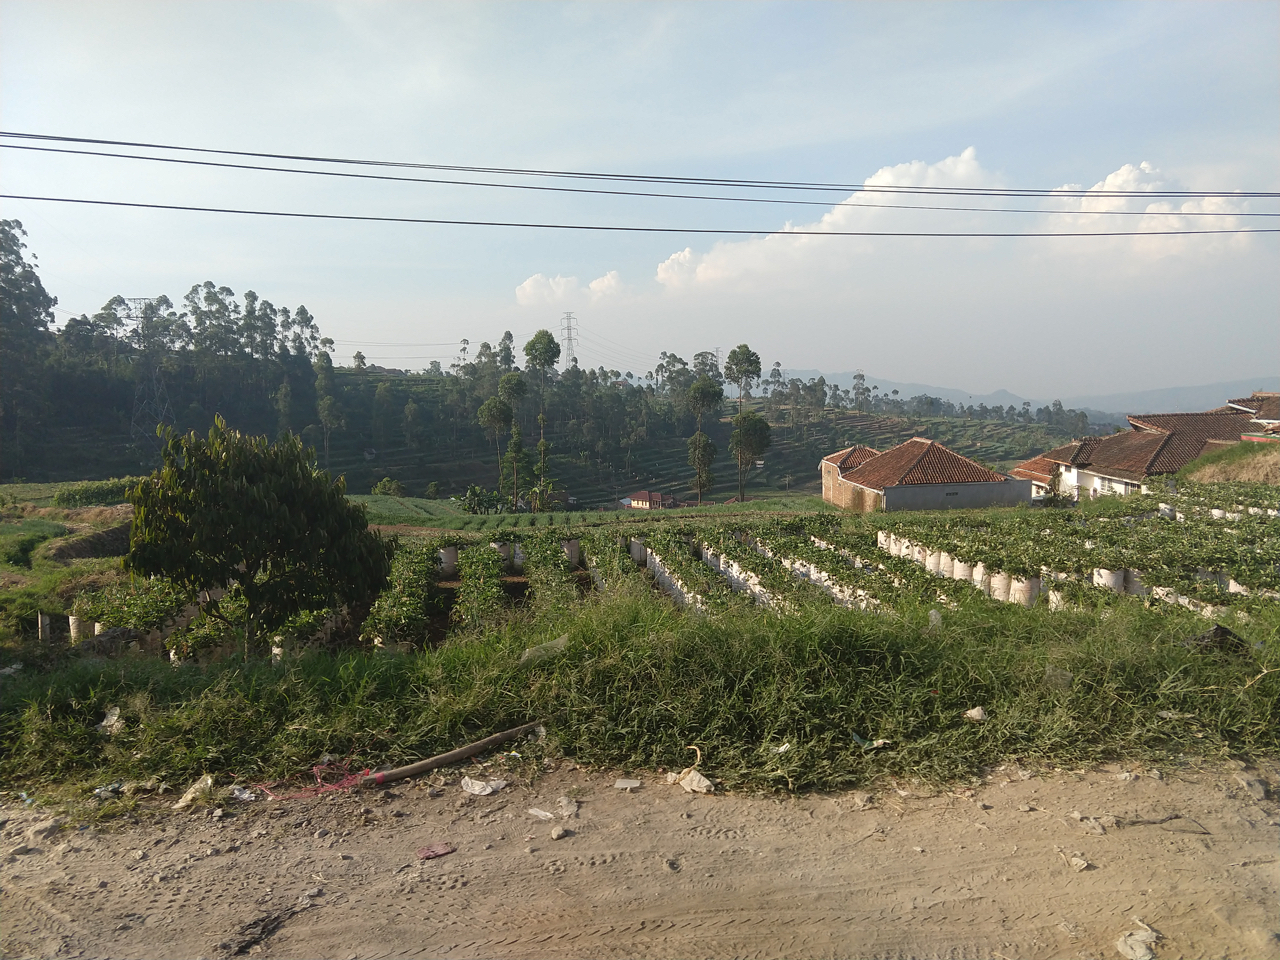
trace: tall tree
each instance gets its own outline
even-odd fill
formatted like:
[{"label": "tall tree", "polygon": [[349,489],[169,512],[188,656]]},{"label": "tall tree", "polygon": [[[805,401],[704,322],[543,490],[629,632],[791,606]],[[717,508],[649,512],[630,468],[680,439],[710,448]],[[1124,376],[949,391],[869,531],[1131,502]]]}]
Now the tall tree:
[{"label": "tall tree", "polygon": [[477,420],[490,434],[495,444],[498,461],[498,491],[500,496],[502,491],[502,462],[499,438],[502,431],[510,427],[513,417],[511,406],[499,397],[489,397],[480,407],[477,413]]},{"label": "tall tree", "polygon": [[738,495],[740,503],[745,500],[746,477],[754,461],[760,457],[771,444],[771,428],[766,420],[753,411],[742,411],[733,420],[734,428],[730,441],[730,451],[737,461],[738,471]]},{"label": "tall tree", "polygon": [[538,330],[523,349],[529,368],[540,373],[540,384],[539,399],[540,403],[539,424],[540,429],[539,452],[539,479],[545,483],[546,458],[549,451],[549,444],[545,441],[546,412],[546,381],[548,372],[559,360],[561,353],[561,346],[547,329]]},{"label": "tall tree", "polygon": [[744,400],[750,397],[751,386],[761,377],[761,358],[744,343],[732,349],[727,356],[724,366],[724,375],[726,380],[735,384],[739,391],[739,412],[742,412]]},{"label": "tall tree", "polygon": [[712,469],[718,449],[712,440],[699,430],[688,440],[688,463],[694,470],[693,487],[697,496],[697,502],[700,507],[703,492],[713,488],[715,477]]},{"label": "tall tree", "polygon": [[10,445],[0,465],[4,475],[14,476],[24,463],[23,436],[33,436],[42,402],[40,356],[53,344],[49,329],[57,299],[46,292],[32,264],[23,258],[25,232],[19,220],[0,220],[0,426],[0,443],[7,441]]},{"label": "tall tree", "polygon": [[510,372],[501,377],[498,387],[498,397],[509,406],[512,413],[511,422],[511,439],[508,445],[508,458],[511,464],[513,481],[512,492],[512,504],[514,509],[519,497],[518,475],[520,462],[523,458],[523,449],[518,410],[520,402],[527,394],[527,384],[519,372]]}]

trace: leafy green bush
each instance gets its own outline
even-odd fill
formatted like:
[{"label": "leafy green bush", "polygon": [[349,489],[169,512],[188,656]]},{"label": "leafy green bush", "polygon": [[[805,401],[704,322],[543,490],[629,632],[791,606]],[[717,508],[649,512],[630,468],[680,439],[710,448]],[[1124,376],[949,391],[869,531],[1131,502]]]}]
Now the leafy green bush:
[{"label": "leafy green bush", "polygon": [[82,593],[76,597],[72,607],[73,615],[101,623],[108,627],[127,627],[145,633],[177,618],[187,604],[191,602],[191,595],[165,578],[137,578],[111,585],[103,590]]},{"label": "leafy green bush", "polygon": [[403,485],[397,480],[387,477],[377,482],[373,487],[371,491],[371,495],[379,495],[397,497],[405,497],[405,491]]},{"label": "leafy green bush", "polygon": [[452,613],[453,620],[468,626],[476,626],[499,613],[505,605],[505,597],[501,585],[505,562],[501,554],[496,549],[486,545],[477,545],[460,551],[459,560],[460,583]]},{"label": "leafy green bush", "polygon": [[525,556],[524,566],[536,609],[541,611],[572,603],[578,598],[568,557],[563,546],[564,533],[552,527],[543,529],[536,534],[527,537],[520,543]]},{"label": "leafy green bush", "polygon": [[443,600],[435,589],[438,578],[437,544],[433,541],[425,545],[405,544],[400,546],[393,557],[388,587],[379,595],[365,621],[362,633],[367,638],[380,638],[385,642],[421,642],[425,637],[430,616],[443,611]]},{"label": "leafy green bush", "polygon": [[142,478],[133,477],[98,481],[89,481],[66,485],[55,492],[53,500],[55,506],[71,508],[95,505],[112,505],[126,502],[128,491],[139,483]]}]

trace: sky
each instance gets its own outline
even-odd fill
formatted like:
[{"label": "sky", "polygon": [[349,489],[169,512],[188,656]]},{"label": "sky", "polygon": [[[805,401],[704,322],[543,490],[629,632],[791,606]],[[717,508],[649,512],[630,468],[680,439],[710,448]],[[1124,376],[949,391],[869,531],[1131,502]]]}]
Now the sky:
[{"label": "sky", "polygon": [[[73,2],[0,0],[0,126],[2,130],[273,153],[454,165],[845,184],[1271,192],[1280,189],[1280,3],[710,3]],[[590,195],[455,184],[392,183],[0,149],[0,193],[150,203],[437,219],[676,228],[652,233],[287,219],[0,199],[0,217],[21,220],[60,321],[96,310],[111,297],[181,296],[204,280],[313,312],[341,364],[359,349],[374,363],[417,370],[511,330],[519,343],[573,311],[579,327],[579,363],[645,375],[665,349],[683,356],[748,342],[768,366],[822,370],[1041,398],[1161,388],[1276,374],[1280,355],[1279,235],[1073,237],[1073,231],[1280,227],[1276,198],[1035,198],[967,203],[1029,209],[1025,214],[890,209],[933,201],[843,190],[802,194],[810,205]],[[821,236],[842,231],[1044,233],[1051,236],[999,238]],[[415,176],[618,189],[620,184],[407,171]],[[777,198],[778,191],[699,189],[717,196]],[[749,231],[738,235],[678,232],[687,229]]]}]

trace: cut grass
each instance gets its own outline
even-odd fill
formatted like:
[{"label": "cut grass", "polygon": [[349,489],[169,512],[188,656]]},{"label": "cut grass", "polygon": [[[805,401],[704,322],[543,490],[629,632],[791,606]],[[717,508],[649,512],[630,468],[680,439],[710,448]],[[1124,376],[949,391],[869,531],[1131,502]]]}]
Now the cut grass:
[{"label": "cut grass", "polygon": [[[439,648],[408,655],[311,652],[282,666],[244,662],[176,669],[155,660],[72,660],[50,671],[0,679],[0,776],[11,790],[70,783],[78,791],[117,778],[165,777],[177,786],[204,772],[252,780],[299,776],[326,753],[351,757],[357,767],[409,762],[517,724],[540,719],[564,752],[583,762],[626,768],[683,767],[690,743],[704,751],[703,770],[730,786],[788,790],[845,788],[889,775],[939,782],[972,777],[985,765],[1011,760],[1058,765],[1191,754],[1271,754],[1280,746],[1280,616],[1257,616],[1238,631],[1259,648],[1237,656],[1188,649],[1178,641],[1204,629],[1204,622],[1181,609],[1146,609],[1136,601],[1101,611],[1052,611],[975,602],[945,613],[941,629],[929,629],[928,608],[904,599],[891,615],[865,614],[815,602],[785,615],[736,606],[715,617],[681,613],[636,573],[581,603],[540,613],[518,612],[485,629],[460,632]],[[565,654],[528,669],[518,663],[524,648],[568,634]],[[109,739],[94,729],[110,706],[120,706],[125,729]],[[983,705],[990,718],[979,725],[962,714]],[[887,749],[863,750],[857,739],[892,741]]]}]

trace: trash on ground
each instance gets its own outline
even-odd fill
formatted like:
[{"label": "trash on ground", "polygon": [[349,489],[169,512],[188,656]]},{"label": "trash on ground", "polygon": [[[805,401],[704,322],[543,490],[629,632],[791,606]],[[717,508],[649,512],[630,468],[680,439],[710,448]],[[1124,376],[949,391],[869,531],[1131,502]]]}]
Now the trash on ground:
[{"label": "trash on ground", "polygon": [[530,808],[527,812],[531,815],[541,820],[548,821],[553,820],[555,816],[551,813],[537,808]]},{"label": "trash on ground", "polygon": [[202,799],[207,799],[213,792],[213,778],[211,774],[205,774],[191,785],[179,800],[174,805],[174,809],[182,809]]},{"label": "trash on ground", "polygon": [[978,722],[984,722],[987,718],[987,713],[983,707],[979,706],[966,711],[963,715],[969,719]]},{"label": "trash on ground", "polygon": [[1182,646],[1195,650],[1214,650],[1222,652],[1243,654],[1248,653],[1249,649],[1247,642],[1232,630],[1220,624],[1216,624],[1210,630],[1182,641]]},{"label": "trash on ground", "polygon": [[523,653],[519,662],[523,665],[535,664],[564,651],[569,641],[569,635],[565,634],[549,642],[526,649]]},{"label": "trash on ground", "polygon": [[883,748],[890,745],[891,741],[884,739],[877,739],[870,741],[861,738],[858,734],[851,732],[849,736],[865,751]]},{"label": "trash on ground", "polygon": [[789,741],[773,748],[773,752],[777,754],[782,754],[787,752],[793,747]]},{"label": "trash on ground", "polygon": [[1158,711],[1156,716],[1162,719],[1170,720],[1187,719],[1192,719],[1197,715],[1190,713],[1182,713],[1175,711]]},{"label": "trash on ground", "polygon": [[117,733],[124,729],[125,724],[120,718],[120,710],[118,706],[113,706],[107,709],[107,710],[103,721],[96,725],[96,729],[101,733],[109,736]]},{"label": "trash on ground", "polygon": [[928,613],[929,626],[933,629],[937,629],[941,627],[942,623],[942,612],[936,609],[931,609]]},{"label": "trash on ground", "polygon": [[1131,781],[1137,778],[1137,774],[1135,774],[1130,771],[1123,771],[1116,774],[1115,778],[1122,781]]},{"label": "trash on ground", "polygon": [[451,844],[447,842],[437,842],[418,848],[416,854],[420,860],[430,860],[450,854],[456,851],[456,848]]},{"label": "trash on ground", "polygon": [[666,778],[668,783],[681,785],[686,792],[709,793],[714,792],[714,786],[711,781],[695,769],[702,758],[700,749],[695,746],[689,746],[685,749],[693,750],[697,755],[694,764],[678,773],[668,773]]},{"label": "trash on ground", "polygon": [[1139,918],[1135,917],[1131,920],[1142,929],[1127,933],[1121,936],[1116,944],[1116,948],[1127,960],[1152,960],[1155,955],[1150,945],[1158,942],[1162,937],[1158,932],[1144,923]]},{"label": "trash on ground", "polygon": [[105,800],[114,799],[120,796],[124,790],[124,784],[121,780],[116,782],[106,785],[94,789],[93,794],[100,799]]},{"label": "trash on ground", "polygon": [[23,668],[23,664],[19,662],[13,664],[8,667],[0,669],[0,676],[9,676],[21,671]]},{"label": "trash on ground", "polygon": [[250,790],[238,785],[231,786],[230,794],[233,799],[242,802],[251,802],[259,799],[257,795]]},{"label": "trash on ground", "polygon": [[461,782],[462,789],[466,792],[478,796],[487,796],[499,791],[507,785],[506,781],[500,780],[480,781],[464,776]]},{"label": "trash on ground", "polygon": [[641,781],[633,779],[622,778],[615,781],[614,788],[628,792],[641,786]]},{"label": "trash on ground", "polygon": [[854,792],[851,796],[851,800],[856,810],[865,810],[869,808],[873,805],[873,798],[871,794],[864,792]]},{"label": "trash on ground", "polygon": [[572,819],[577,817],[579,809],[579,802],[566,796],[561,796],[557,802],[561,818],[564,819]]}]

